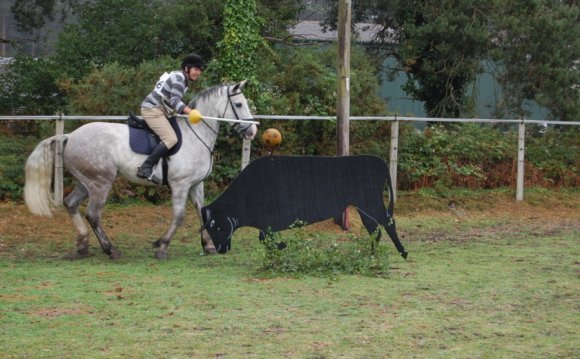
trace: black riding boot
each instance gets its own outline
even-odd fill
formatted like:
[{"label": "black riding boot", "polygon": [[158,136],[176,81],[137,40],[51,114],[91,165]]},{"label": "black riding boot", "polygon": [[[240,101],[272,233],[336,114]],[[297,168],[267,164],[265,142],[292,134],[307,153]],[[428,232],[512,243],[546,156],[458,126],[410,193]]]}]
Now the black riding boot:
[{"label": "black riding boot", "polygon": [[153,167],[157,164],[160,159],[168,150],[164,143],[160,142],[153,150],[143,164],[138,169],[137,173],[137,177],[148,179],[150,179],[153,173]]}]

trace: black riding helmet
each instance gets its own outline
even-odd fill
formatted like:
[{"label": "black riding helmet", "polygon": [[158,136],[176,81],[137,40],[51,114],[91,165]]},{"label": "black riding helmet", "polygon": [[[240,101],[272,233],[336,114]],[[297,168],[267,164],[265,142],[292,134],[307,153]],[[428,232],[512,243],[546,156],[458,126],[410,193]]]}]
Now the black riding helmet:
[{"label": "black riding helmet", "polygon": [[181,65],[181,68],[184,69],[187,67],[194,67],[202,69],[204,69],[204,62],[202,57],[194,53],[192,53],[184,57],[184,58]]}]

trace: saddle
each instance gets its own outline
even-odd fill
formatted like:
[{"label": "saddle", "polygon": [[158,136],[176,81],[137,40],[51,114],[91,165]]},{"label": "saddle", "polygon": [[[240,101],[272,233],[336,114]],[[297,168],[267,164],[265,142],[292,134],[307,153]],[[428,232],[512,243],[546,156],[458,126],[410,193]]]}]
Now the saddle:
[{"label": "saddle", "polygon": [[[161,140],[147,124],[143,119],[137,117],[130,111],[127,120],[127,122],[129,129],[129,142],[131,150],[137,153],[142,154],[149,155],[153,149]],[[177,144],[170,149],[162,159],[162,181],[164,185],[168,185],[167,174],[169,157],[178,152],[181,147],[182,141],[182,134],[177,122],[176,116],[167,118],[176,134],[178,140]]]},{"label": "saddle", "polygon": [[[153,149],[161,140],[147,124],[144,120],[136,116],[130,111],[127,119],[127,123],[129,127],[129,140],[131,149],[135,152],[141,154],[149,155]],[[175,117],[169,117],[168,119],[172,127],[176,134],[178,141],[176,145],[167,152],[166,156],[171,156],[178,152],[181,147],[182,141],[182,134]]]}]

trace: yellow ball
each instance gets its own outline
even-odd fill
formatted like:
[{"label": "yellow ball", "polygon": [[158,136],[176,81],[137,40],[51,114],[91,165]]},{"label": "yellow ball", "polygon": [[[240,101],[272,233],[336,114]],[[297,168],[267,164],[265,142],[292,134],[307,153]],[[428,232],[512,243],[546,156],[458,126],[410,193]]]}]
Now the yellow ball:
[{"label": "yellow ball", "polygon": [[272,128],[268,128],[270,129],[265,130],[262,136],[262,141],[265,146],[268,147],[272,148],[280,145],[282,141],[282,136],[280,132],[276,129]]},{"label": "yellow ball", "polygon": [[189,122],[193,124],[195,124],[199,123],[202,119],[203,118],[200,112],[194,109],[189,113]]}]

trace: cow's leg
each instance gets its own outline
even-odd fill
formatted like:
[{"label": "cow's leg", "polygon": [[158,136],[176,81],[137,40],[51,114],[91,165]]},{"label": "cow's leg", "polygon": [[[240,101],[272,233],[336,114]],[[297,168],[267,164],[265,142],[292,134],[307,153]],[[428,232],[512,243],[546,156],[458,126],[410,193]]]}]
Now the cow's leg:
[{"label": "cow's leg", "polygon": [[171,183],[172,195],[172,200],[173,218],[168,229],[162,237],[153,243],[153,246],[157,248],[155,255],[157,259],[167,259],[167,252],[169,244],[177,229],[183,222],[185,215],[185,210],[189,185],[185,183]]},{"label": "cow's leg", "polygon": [[369,234],[369,235],[374,236],[374,240],[372,244],[374,250],[374,243],[379,241],[382,235],[379,226],[379,222],[372,216],[366,212],[361,210],[361,209],[356,208],[361,218],[362,223],[365,228]]},{"label": "cow's leg", "polygon": [[[204,192],[203,181],[194,186],[189,190],[189,196],[191,201],[196,208],[196,212],[200,222],[201,226],[203,226],[201,210],[204,205]],[[209,254],[217,254],[217,251],[210,236],[206,229],[201,231],[201,245],[204,253]]]},{"label": "cow's leg", "polygon": [[78,232],[76,239],[76,251],[66,256],[67,259],[79,259],[87,257],[89,253],[88,249],[89,241],[89,231],[79,211],[79,205],[88,197],[88,192],[85,187],[78,183],[77,183],[74,189],[65,199],[64,204],[68,211]]},{"label": "cow's leg", "polygon": [[395,222],[394,218],[390,216],[387,216],[386,222],[384,226],[388,234],[398,251],[404,259],[406,259],[408,255],[408,253],[400,241],[397,234]]},{"label": "cow's leg", "polygon": [[345,207],[344,211],[340,213],[333,216],[333,220],[335,224],[339,225],[343,230],[347,231],[350,227],[350,223],[349,216],[348,207],[349,206]]}]

